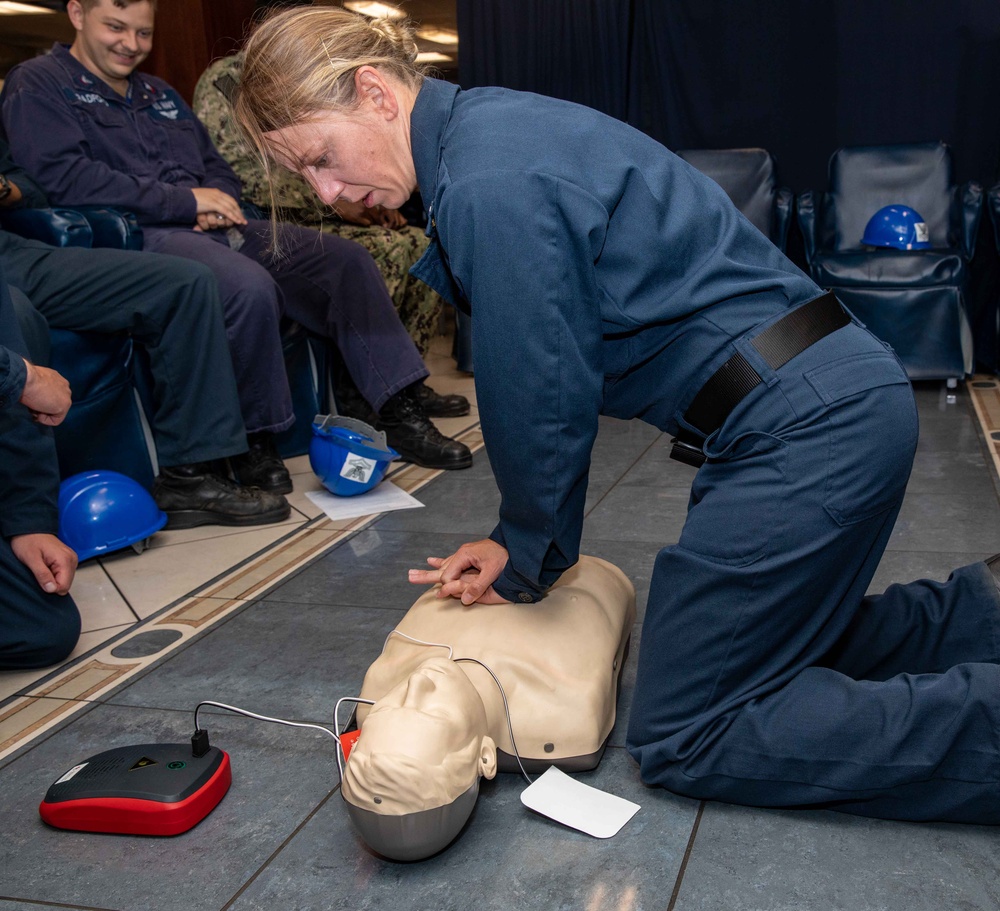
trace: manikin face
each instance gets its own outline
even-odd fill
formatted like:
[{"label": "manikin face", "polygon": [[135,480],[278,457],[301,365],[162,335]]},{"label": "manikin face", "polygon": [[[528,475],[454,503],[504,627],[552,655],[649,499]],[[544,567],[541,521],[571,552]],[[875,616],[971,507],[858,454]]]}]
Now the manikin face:
[{"label": "manikin face", "polygon": [[433,659],[426,662],[408,678],[379,700],[365,719],[362,729],[367,743],[374,744],[385,735],[388,743],[396,743],[407,755],[432,767],[440,764],[447,755],[461,752],[471,741],[480,739],[486,732],[485,716],[480,696],[456,662],[445,659]]},{"label": "manikin face", "polygon": [[457,663],[444,658],[431,658],[379,700],[362,723],[361,735],[351,752],[345,775],[345,797],[357,806],[394,816],[449,804],[472,786],[480,774],[492,778],[496,770],[496,747],[487,733],[487,720],[481,696]]},{"label": "manikin face", "polygon": [[77,34],[69,52],[89,70],[124,95],[128,77],[144,61],[151,51],[154,20],[153,5],[145,0],[120,7],[111,0],[101,0],[87,12],[77,0],[69,0],[67,11]]},{"label": "manikin face", "polygon": [[[305,122],[264,134],[270,150],[280,165],[303,176],[325,204],[334,205],[338,199],[373,207],[378,205],[395,209],[403,205],[416,188],[416,178],[410,146],[408,109],[404,100],[405,92],[391,86],[371,67],[360,69],[358,77],[360,104],[356,110],[340,113],[322,113]],[[373,77],[366,81],[362,71]]]}]

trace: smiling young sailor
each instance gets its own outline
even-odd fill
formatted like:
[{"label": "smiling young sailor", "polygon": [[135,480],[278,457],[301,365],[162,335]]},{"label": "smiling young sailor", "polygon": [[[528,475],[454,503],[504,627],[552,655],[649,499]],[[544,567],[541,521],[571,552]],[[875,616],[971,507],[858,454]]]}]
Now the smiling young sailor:
[{"label": "smiling young sailor", "polygon": [[434,400],[420,394],[428,370],[399,319],[374,260],[360,244],[292,225],[281,224],[280,255],[273,248],[270,222],[245,218],[240,205],[240,182],[180,95],[166,82],[137,70],[152,48],[155,7],[153,0],[69,0],[67,11],[77,35],[71,47],[56,43],[49,55],[25,62],[9,72],[0,101],[13,155],[56,205],[110,205],[133,211],[143,227],[144,249],[196,259],[209,267],[218,281],[251,449],[233,463],[239,481],[281,493],[291,491],[291,480],[274,446],[273,435],[294,422],[278,324],[284,316],[333,343],[364,399],[378,413],[378,424],[403,458],[431,468],[456,469],[471,466],[472,454],[463,443],[443,436],[429,419]]}]

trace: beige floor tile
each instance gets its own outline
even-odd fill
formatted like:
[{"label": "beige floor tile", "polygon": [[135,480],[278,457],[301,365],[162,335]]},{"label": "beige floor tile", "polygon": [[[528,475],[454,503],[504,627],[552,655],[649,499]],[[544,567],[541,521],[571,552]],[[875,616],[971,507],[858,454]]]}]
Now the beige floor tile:
[{"label": "beige floor tile", "polygon": [[237,534],[224,535],[214,538],[151,549],[140,555],[133,554],[120,559],[106,558],[105,567],[135,612],[143,619],[171,603],[191,593],[232,567],[263,550],[300,526],[302,522],[290,524],[263,526]]},{"label": "beige floor tile", "polygon": [[[91,561],[79,566],[72,588],[72,594],[80,610],[83,630],[87,632],[113,626],[134,623],[137,619],[99,562]],[[134,552],[128,551],[134,556]]]},{"label": "beige floor tile", "polygon": [[83,633],[73,653],[61,664],[47,668],[28,671],[10,671],[0,672],[0,701],[28,688],[66,663],[108,641],[117,635],[131,628],[132,623]]},{"label": "beige floor tile", "polygon": [[[287,533],[291,528],[303,522],[303,516],[299,515],[293,510],[289,517],[282,522],[264,526],[235,527],[216,525],[206,525],[193,528],[174,531],[167,529],[158,532],[149,539],[149,550],[155,550],[173,546],[190,544],[196,542],[213,540],[225,537],[238,536],[259,530],[263,528],[284,529],[283,533]],[[130,550],[124,550],[101,560],[106,566],[109,561],[115,561],[121,554],[126,558],[134,553]]]}]

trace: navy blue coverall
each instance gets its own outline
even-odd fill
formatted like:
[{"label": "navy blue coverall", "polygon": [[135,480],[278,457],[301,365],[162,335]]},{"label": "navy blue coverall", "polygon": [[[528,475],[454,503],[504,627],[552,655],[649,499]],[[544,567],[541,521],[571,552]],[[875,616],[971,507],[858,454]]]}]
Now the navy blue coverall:
[{"label": "navy blue coverall", "polygon": [[132,73],[128,97],[121,96],[69,54],[68,46],[56,43],[49,55],[32,59],[9,71],[1,96],[3,121],[15,162],[25,168],[55,205],[111,205],[132,211],[143,226],[145,250],[196,259],[212,269],[219,286],[247,432],[286,430],[294,421],[279,332],[279,319],[285,315],[312,332],[334,341],[355,384],[376,411],[397,392],[429,374],[393,306],[382,277],[370,254],[358,243],[289,224],[281,227],[281,256],[271,251],[271,223],[256,219],[237,229],[241,237],[234,243],[226,231],[195,232],[196,204],[191,188],[216,188],[239,200],[241,182],[213,146],[207,132],[175,89],[150,74]]},{"label": "navy blue coverall", "polygon": [[[68,656],[79,639],[81,624],[79,612],[71,596],[45,593],[30,570],[16,558],[9,539],[22,534],[57,534],[59,472],[52,430],[35,422],[20,401],[26,378],[25,358],[43,365],[47,359],[48,329],[43,317],[20,294],[16,310],[0,265],[0,670],[46,667]],[[31,339],[30,351],[24,335]]]},{"label": "navy blue coverall", "polygon": [[590,455],[600,414],[642,419],[668,433],[697,432],[683,417],[706,380],[738,350],[764,379],[707,438],[698,433],[707,460],[694,477],[683,535],[657,556],[645,618],[627,744],[645,780],[691,796],[764,806],[825,805],[853,813],[891,818],[1000,822],[998,588],[982,562],[956,571],[946,583],[920,581],[865,598],[901,503],[917,440],[916,411],[908,379],[893,353],[855,321],[831,333],[773,371],[749,340],[821,291],[739,214],[719,187],[644,134],[592,110],[540,96],[492,88],[465,90],[426,79],[411,114],[410,136],[432,244],[413,272],[456,302],[471,307],[477,394],[485,441],[503,500],[493,538],[509,550],[509,562],[493,586],[507,600],[535,601],[578,556]]}]

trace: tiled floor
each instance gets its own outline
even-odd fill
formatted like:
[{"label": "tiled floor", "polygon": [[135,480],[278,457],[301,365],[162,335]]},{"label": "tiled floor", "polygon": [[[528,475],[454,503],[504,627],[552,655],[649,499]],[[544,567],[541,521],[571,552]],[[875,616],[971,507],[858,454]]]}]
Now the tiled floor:
[{"label": "tiled floor", "polygon": [[[613,839],[595,840],[529,813],[519,802],[522,780],[504,775],[484,784],[470,824],[450,849],[414,865],[384,862],[364,847],[351,827],[339,794],[331,739],[218,712],[208,719],[212,740],[232,756],[234,784],[220,805],[192,831],[167,839],[76,833],[47,828],[36,809],[49,784],[82,758],[117,745],[188,740],[198,700],[212,699],[283,717],[329,725],[336,698],[357,693],[364,671],[415,594],[404,570],[492,528],[499,497],[482,451],[469,471],[399,477],[425,506],[343,526],[328,522],[303,494],[318,485],[302,459],[295,463],[295,517],[283,526],[238,534],[199,530],[159,536],[143,555],[126,554],[84,568],[78,588],[89,628],[78,657],[53,673],[0,676],[0,911],[46,908],[213,911],[217,909],[520,909],[789,911],[793,909],[915,911],[1000,907],[1000,834],[986,827],[889,823],[824,812],[765,811],[690,800],[641,786],[635,765],[622,748],[635,659],[626,667],[618,722],[599,770],[579,777],[640,804],[643,809]],[[1000,519],[992,428],[1000,425],[1000,390],[992,379],[982,378],[975,409],[969,387],[949,406],[938,387],[919,388],[921,436],[917,462],[900,518],[872,589],[923,575],[943,579],[952,567],[1000,551]],[[641,619],[654,553],[679,535],[692,470],[667,458],[667,439],[647,425],[603,420],[591,476],[584,550],[620,565],[636,584]],[[433,385],[441,391],[472,390],[440,356]],[[475,412],[468,423],[447,427],[475,438]]]}]

